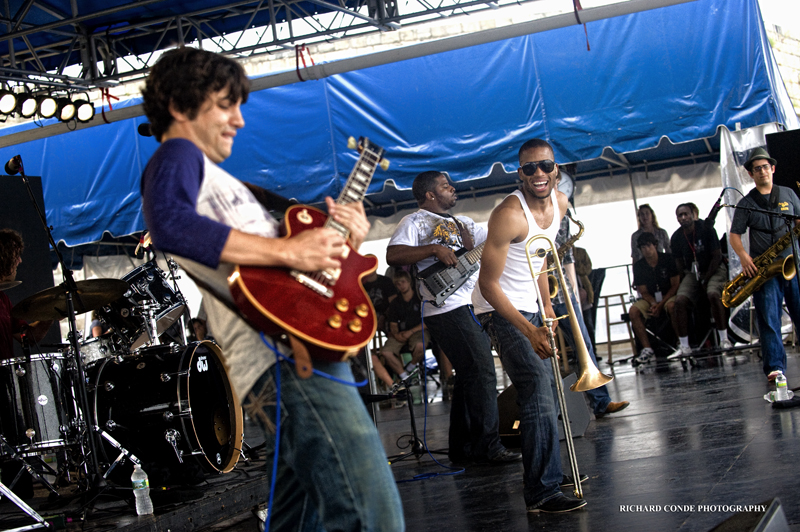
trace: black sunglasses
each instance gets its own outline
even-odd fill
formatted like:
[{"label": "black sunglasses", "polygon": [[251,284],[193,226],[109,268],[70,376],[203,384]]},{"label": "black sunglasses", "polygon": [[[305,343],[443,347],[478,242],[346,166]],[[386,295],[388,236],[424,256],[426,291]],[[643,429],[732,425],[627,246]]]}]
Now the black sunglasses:
[{"label": "black sunglasses", "polygon": [[520,167],[526,176],[531,176],[535,174],[537,168],[541,168],[544,173],[549,173],[553,171],[555,167],[554,161],[547,159],[545,160],[528,162],[524,164]]}]

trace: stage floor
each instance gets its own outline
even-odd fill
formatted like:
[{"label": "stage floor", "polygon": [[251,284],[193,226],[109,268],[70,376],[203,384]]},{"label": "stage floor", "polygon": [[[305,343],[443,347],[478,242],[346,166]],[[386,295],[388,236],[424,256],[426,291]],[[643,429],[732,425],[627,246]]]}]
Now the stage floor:
[{"label": "stage floor", "polygon": [[[522,491],[522,465],[469,465],[455,470],[445,455],[412,456],[391,463],[403,502],[407,529],[417,532],[557,530],[561,531],[628,530],[706,532],[736,512],[736,507],[766,504],[778,496],[792,530],[800,531],[800,501],[796,495],[800,482],[797,477],[800,456],[800,408],[776,411],[762,398],[769,388],[757,354],[742,350],[735,354],[699,359],[694,367],[664,360],[636,369],[627,364],[613,367],[615,379],[609,386],[612,399],[632,402],[625,411],[591,421],[583,437],[574,439],[579,469],[590,477],[583,487],[588,504],[583,510],[561,515],[526,514]],[[138,519],[127,504],[108,502],[85,521],[69,524],[68,530],[153,530],[256,531],[258,525],[250,510],[265,499],[267,479],[263,462],[253,461],[249,465],[241,462],[233,473],[217,476],[197,488],[197,501],[156,507],[156,518]],[[441,390],[430,384],[431,404],[414,406],[419,434],[433,451],[447,448],[449,401],[442,401]],[[408,452],[411,429],[409,410],[405,406],[377,410],[377,425],[388,456]],[[800,356],[791,351],[788,366],[789,387],[800,387]],[[0,529],[8,528],[18,511],[4,500],[0,507]],[[246,425],[249,441],[256,445],[259,435]],[[565,447],[562,443],[563,468],[568,472]],[[499,371],[499,389],[509,383]],[[601,363],[600,370],[610,374],[609,365]]]}]

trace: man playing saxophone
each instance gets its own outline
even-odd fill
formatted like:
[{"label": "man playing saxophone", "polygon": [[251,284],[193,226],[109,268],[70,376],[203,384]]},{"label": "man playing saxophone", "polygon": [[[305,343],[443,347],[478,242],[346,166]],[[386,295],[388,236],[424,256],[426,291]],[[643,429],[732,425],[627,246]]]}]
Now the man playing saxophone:
[{"label": "man playing saxophone", "polygon": [[[758,271],[753,258],[761,255],[787,233],[786,225],[781,218],[750,210],[746,208],[759,209],[800,216],[800,200],[791,189],[773,184],[776,161],[762,148],[756,148],[751,152],[744,166],[756,186],[737,205],[730,231],[730,244],[740,260],[743,272],[748,277],[754,277]],[[781,329],[782,306],[784,299],[795,326],[800,325],[800,291],[796,280],[787,281],[779,274],[764,283],[760,290],[753,294],[762,353],[763,369],[769,381],[773,381],[779,372],[786,372],[786,355],[782,340]],[[750,229],[749,244],[749,254],[744,248],[741,235]],[[779,261],[791,254],[792,247],[788,244],[779,255]],[[796,226],[800,221],[795,219]]]}]

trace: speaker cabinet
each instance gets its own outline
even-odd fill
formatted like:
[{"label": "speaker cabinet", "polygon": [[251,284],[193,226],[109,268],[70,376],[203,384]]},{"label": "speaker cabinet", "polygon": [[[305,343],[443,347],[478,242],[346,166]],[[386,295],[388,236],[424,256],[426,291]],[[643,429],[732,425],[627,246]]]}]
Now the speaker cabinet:
[{"label": "speaker cabinet", "polygon": [[800,197],[800,130],[790,130],[766,135],[767,145],[767,149],[771,157],[777,160],[773,181],[776,184],[790,188]]},{"label": "speaker cabinet", "polygon": [[788,521],[778,498],[775,498],[770,501],[763,502],[759,505],[767,509],[765,511],[741,512],[735,514],[712,529],[710,532],[790,532]]},{"label": "speaker cabinet", "polygon": [[[506,447],[520,447],[519,412],[516,388],[512,384],[501,393],[498,397],[499,423],[499,431],[501,440]],[[564,388],[568,414],[570,419],[570,428],[572,432],[573,438],[582,437],[591,419],[591,415],[582,393],[573,392],[568,388],[577,381],[577,377],[574,373],[567,376],[562,382]],[[558,426],[560,441],[565,439],[562,422],[559,415]]]}]

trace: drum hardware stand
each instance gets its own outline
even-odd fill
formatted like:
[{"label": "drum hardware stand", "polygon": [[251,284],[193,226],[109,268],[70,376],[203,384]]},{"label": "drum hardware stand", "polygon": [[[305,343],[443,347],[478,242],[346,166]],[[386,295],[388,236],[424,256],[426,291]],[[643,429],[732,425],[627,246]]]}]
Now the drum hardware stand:
[{"label": "drum hardware stand", "polygon": [[[6,449],[11,458],[21,463],[23,467],[19,471],[14,479],[10,484],[9,489],[12,489],[13,487],[21,477],[23,471],[27,471],[34,479],[40,482],[54,495],[59,496],[58,491],[52,486],[53,485],[38,473],[12,445],[10,445],[3,435],[0,435],[0,446]],[[44,462],[43,462],[39,456],[40,461],[49,472],[56,475],[58,473]]]},{"label": "drum hardware stand", "polygon": [[161,345],[158,332],[157,317],[156,313],[160,306],[157,302],[144,302],[140,305],[143,318],[144,318],[146,332],[150,340],[150,345],[153,346]]},{"label": "drum hardware stand", "polygon": [[[61,268],[66,290],[65,295],[67,311],[64,317],[68,318],[69,327],[68,342],[71,346],[75,358],[78,380],[78,398],[81,409],[87,416],[90,411],[88,397],[86,390],[86,379],[80,354],[74,302],[74,296],[80,297],[72,272],[66,265],[63,257],[52,235],[52,228],[48,225],[45,217],[37,202],[25,172],[20,155],[15,157],[19,166],[19,171],[30,198],[36,210],[49,241],[49,243],[56,255]],[[99,474],[99,464],[97,460],[95,434],[91,427],[87,432],[89,449],[91,456],[91,460],[86,462],[88,467],[86,472],[91,483],[99,487],[105,486],[105,481]]]},{"label": "drum hardware stand", "polygon": [[2,494],[9,498],[16,506],[29,516],[36,521],[36,524],[6,530],[6,532],[21,532],[43,528],[50,528],[50,524],[40,515],[15,494],[10,489],[0,482],[0,494]]},{"label": "drum hardware stand", "polygon": [[104,478],[108,478],[115,467],[123,462],[125,458],[129,459],[132,463],[141,465],[141,460],[127,450],[115,439],[107,432],[102,430],[99,426],[94,426],[94,430],[102,437],[108,441],[112,446],[121,452],[108,469],[104,475]]}]

